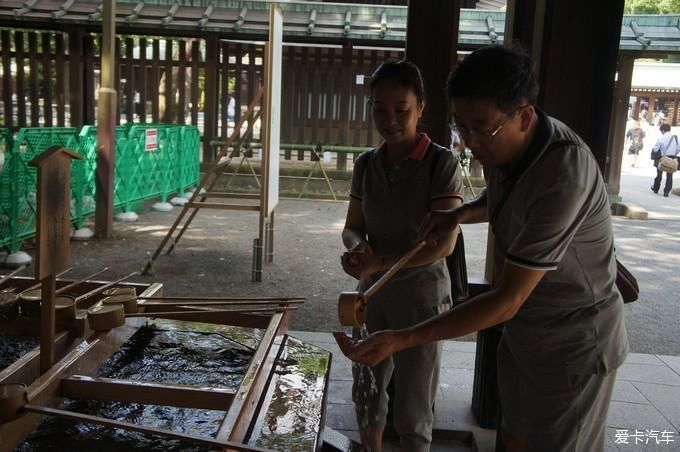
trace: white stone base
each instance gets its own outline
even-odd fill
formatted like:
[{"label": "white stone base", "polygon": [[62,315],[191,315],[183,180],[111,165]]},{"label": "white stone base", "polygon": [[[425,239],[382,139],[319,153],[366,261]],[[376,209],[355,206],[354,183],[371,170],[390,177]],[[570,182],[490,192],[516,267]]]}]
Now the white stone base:
[{"label": "white stone base", "polygon": [[32,257],[28,254],[22,251],[18,251],[18,252],[8,255],[4,261],[2,262],[5,267],[16,268],[21,266],[25,264],[28,264],[32,262]]},{"label": "white stone base", "polygon": [[139,215],[131,210],[130,212],[122,212],[115,215],[114,218],[116,221],[127,222],[133,222],[138,221]]},{"label": "white stone base", "polygon": [[160,202],[153,204],[152,209],[152,210],[162,212],[168,212],[172,210],[173,208],[172,204],[171,204],[167,202]]},{"label": "white stone base", "polygon": [[177,196],[179,197],[173,197],[170,201],[170,203],[174,206],[184,206],[188,201],[189,200],[185,197],[181,197]]},{"label": "white stone base", "polygon": [[86,241],[92,238],[94,235],[93,231],[89,228],[88,227],[84,227],[77,230],[72,234],[71,239],[77,241]]},{"label": "white stone base", "polygon": [[183,198],[190,199],[193,194],[193,190],[189,191],[176,195],[179,197]]}]

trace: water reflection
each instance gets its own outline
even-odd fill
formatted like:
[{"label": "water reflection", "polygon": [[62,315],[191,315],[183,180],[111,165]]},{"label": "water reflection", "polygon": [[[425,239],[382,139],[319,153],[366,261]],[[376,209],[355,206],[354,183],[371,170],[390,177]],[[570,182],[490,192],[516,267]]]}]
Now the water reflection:
[{"label": "water reflection", "polygon": [[[253,354],[252,349],[220,334],[199,331],[163,330],[146,325],[138,331],[97,371],[96,376],[141,381],[226,388],[236,391]],[[205,450],[205,446],[197,446],[180,441],[148,436],[138,433],[118,429],[114,430],[91,424],[81,423],[59,418],[48,418],[17,450],[21,452],[42,450],[85,451],[99,450],[104,451],[194,451]],[[82,400],[70,400],[62,403],[60,408],[163,429],[204,436],[214,436],[226,412],[222,411],[112,402],[101,402]]]},{"label": "water reflection", "polygon": [[330,370],[330,353],[317,347],[289,337],[283,355],[276,368],[270,407],[263,420],[260,433],[254,439],[258,446],[281,451],[313,451],[322,425],[325,399],[324,394]]},{"label": "water reflection", "polygon": [[27,336],[12,336],[0,335],[0,370],[1,370],[9,366],[19,359],[24,355],[39,345],[39,338]]}]

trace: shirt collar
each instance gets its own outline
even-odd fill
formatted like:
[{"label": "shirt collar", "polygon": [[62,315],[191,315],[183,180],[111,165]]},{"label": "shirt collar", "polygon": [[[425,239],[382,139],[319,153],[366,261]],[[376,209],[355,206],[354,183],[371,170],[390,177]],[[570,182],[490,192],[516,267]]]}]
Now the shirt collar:
[{"label": "shirt collar", "polygon": [[501,171],[507,176],[517,179],[522,172],[527,169],[541,151],[547,145],[550,140],[551,129],[551,125],[547,115],[539,108],[534,106],[538,119],[538,123],[535,134],[529,146],[521,156],[516,160],[502,166]]},{"label": "shirt collar", "polygon": [[[407,159],[420,161],[424,158],[427,151],[431,143],[431,139],[429,137],[426,133],[420,133],[417,142],[409,154]],[[384,152],[386,144],[387,143],[383,142],[378,149],[379,152]]]}]

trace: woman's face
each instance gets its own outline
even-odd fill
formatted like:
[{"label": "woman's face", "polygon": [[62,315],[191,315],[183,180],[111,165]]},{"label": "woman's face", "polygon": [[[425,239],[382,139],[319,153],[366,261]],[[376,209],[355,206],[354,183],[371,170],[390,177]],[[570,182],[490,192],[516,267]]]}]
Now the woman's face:
[{"label": "woman's face", "polygon": [[411,142],[415,139],[417,131],[417,125],[424,108],[424,102],[419,102],[414,90],[392,80],[385,80],[378,83],[374,88],[372,94],[372,112],[376,128],[388,145]]}]

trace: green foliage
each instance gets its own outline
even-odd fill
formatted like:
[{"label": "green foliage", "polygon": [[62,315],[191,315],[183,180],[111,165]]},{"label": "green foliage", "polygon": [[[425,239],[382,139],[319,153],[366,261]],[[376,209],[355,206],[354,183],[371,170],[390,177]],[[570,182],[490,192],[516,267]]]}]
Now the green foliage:
[{"label": "green foliage", "polygon": [[625,13],[630,14],[659,14],[659,0],[625,0]]},{"label": "green foliage", "polygon": [[680,13],[680,0],[625,0],[624,12],[627,14],[673,14]]},{"label": "green foliage", "polygon": [[659,3],[659,12],[663,14],[673,14],[680,13],[680,0],[661,0]]}]

